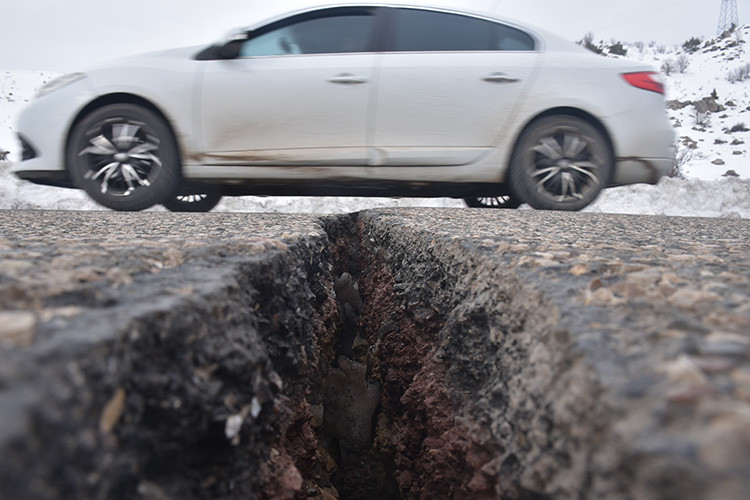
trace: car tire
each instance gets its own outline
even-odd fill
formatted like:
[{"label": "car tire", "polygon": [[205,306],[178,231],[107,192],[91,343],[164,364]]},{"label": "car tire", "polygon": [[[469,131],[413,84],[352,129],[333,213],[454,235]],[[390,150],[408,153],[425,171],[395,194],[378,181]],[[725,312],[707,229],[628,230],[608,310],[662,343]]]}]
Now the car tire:
[{"label": "car tire", "polygon": [[570,116],[549,116],[532,123],[521,135],[512,155],[508,180],[511,190],[518,199],[537,209],[578,211],[593,202],[610,180],[614,163],[610,145],[602,132],[584,120]]},{"label": "car tire", "polygon": [[222,195],[214,192],[192,194],[176,195],[162,203],[164,207],[173,212],[191,212],[195,213],[204,212],[208,212],[214,208],[222,199]]},{"label": "car tire", "polygon": [[138,211],[159,204],[173,196],[181,180],[181,169],[177,147],[171,131],[164,120],[154,112],[143,107],[131,104],[111,104],[98,109],[85,116],[73,127],[67,149],[67,165],[72,179],[76,186],[86,191],[90,197],[103,206],[119,211]]},{"label": "car tire", "polygon": [[501,195],[503,196],[487,197],[464,198],[464,201],[469,208],[485,208],[508,209],[514,209],[519,207],[521,203],[518,199],[511,195]]}]

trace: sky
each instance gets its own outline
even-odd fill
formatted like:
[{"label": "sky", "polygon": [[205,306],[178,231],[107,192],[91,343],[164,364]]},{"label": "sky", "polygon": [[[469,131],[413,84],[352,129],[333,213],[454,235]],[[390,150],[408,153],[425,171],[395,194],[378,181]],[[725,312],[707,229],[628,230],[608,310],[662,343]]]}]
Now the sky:
[{"label": "sky", "polygon": [[[3,25],[0,29],[0,69],[33,69],[66,72],[79,70],[106,60],[137,53],[189,45],[209,44],[233,30],[294,9],[327,3],[341,3],[340,0],[128,0],[124,2],[108,2],[100,0],[8,0],[2,8]],[[550,0],[402,0],[410,4],[426,4],[490,12],[549,30],[575,41],[591,31],[597,40],[609,40],[656,42],[661,45],[675,45],[695,36],[706,38],[715,35],[723,0]],[[750,0],[736,0],[740,24],[750,23]]]}]

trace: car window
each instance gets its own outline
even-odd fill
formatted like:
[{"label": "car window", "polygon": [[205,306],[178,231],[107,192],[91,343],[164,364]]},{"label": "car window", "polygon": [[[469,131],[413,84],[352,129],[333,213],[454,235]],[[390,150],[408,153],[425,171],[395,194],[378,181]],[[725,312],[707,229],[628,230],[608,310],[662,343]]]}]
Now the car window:
[{"label": "car window", "polygon": [[273,56],[299,54],[320,54],[364,52],[369,50],[375,23],[375,16],[368,12],[360,13],[338,13],[330,15],[312,18],[306,18],[253,36],[244,43],[240,52],[240,57]]},{"label": "car window", "polygon": [[493,43],[495,46],[495,50],[519,50],[530,51],[535,50],[536,46],[534,39],[526,33],[515,28],[500,24],[496,24]]},{"label": "car window", "polygon": [[507,50],[534,50],[534,40],[527,34],[514,28],[486,20],[455,14],[412,9],[396,9],[395,20],[395,31],[392,50],[399,51],[484,51]]}]

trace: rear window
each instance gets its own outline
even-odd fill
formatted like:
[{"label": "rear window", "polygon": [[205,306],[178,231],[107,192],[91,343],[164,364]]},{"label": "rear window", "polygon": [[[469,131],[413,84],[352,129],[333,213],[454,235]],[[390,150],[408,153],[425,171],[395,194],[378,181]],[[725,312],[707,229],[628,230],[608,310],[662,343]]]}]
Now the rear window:
[{"label": "rear window", "polygon": [[510,50],[535,50],[535,43],[531,36],[515,28],[490,21],[462,15],[414,9],[395,9],[395,30],[392,51],[416,51],[420,52],[443,51],[487,51]]}]

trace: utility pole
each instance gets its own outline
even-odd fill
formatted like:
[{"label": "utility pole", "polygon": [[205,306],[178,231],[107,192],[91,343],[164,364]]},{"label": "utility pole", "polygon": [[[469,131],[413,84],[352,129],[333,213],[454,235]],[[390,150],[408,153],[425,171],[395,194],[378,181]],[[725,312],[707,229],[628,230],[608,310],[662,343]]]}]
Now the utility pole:
[{"label": "utility pole", "polygon": [[737,5],[736,0],[722,0],[722,4],[721,9],[717,31],[717,34],[720,35],[726,31],[736,28],[739,26]]}]

